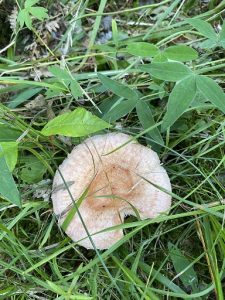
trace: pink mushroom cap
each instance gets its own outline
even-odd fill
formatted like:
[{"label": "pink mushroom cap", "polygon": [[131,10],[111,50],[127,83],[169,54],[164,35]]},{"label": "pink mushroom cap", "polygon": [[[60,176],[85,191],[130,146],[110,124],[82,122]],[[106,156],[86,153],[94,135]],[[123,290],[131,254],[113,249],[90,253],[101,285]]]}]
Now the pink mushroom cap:
[{"label": "pink mushroom cap", "polygon": [[[168,213],[171,205],[171,186],[169,178],[166,171],[160,164],[158,155],[151,149],[138,143],[134,140],[130,141],[132,137],[128,135],[120,133],[110,133],[102,135],[97,135],[86,139],[83,143],[76,146],[59,167],[59,169],[68,185],[74,200],[78,201],[87,189],[87,194],[79,206],[79,211],[97,249],[107,249],[118,241],[123,237],[123,230],[119,228],[106,230],[105,229],[121,224],[127,215],[139,216],[141,219],[154,218],[163,213]],[[55,214],[59,216],[59,224],[62,224],[68,213],[68,208],[73,207],[73,202],[68,192],[63,183],[61,176],[57,170],[54,178],[52,195],[53,207]],[[67,235],[74,241],[88,249],[92,249],[93,246],[77,212],[76,212],[66,230]],[[163,191],[152,184],[154,184],[165,189]]]}]

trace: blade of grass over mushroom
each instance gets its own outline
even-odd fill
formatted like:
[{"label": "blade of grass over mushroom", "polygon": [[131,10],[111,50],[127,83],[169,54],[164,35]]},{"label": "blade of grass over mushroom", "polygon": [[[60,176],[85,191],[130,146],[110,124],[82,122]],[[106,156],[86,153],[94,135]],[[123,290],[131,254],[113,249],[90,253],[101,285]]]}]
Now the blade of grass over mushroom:
[{"label": "blade of grass over mushroom", "polygon": [[193,74],[191,70],[186,66],[183,64],[179,62],[162,62],[158,63],[155,63],[143,65],[138,66],[142,71],[150,73],[152,76],[162,80],[175,82],[185,78]]},{"label": "blade of grass over mushroom", "polygon": [[83,193],[80,197],[76,202],[76,206],[73,206],[69,211],[66,217],[61,226],[64,231],[66,231],[66,230],[74,217],[74,216],[77,212],[77,211],[79,208],[81,204],[85,199],[86,198],[88,193],[89,187],[83,192]]},{"label": "blade of grass over mushroom", "polygon": [[216,107],[224,113],[225,113],[225,94],[220,86],[212,79],[206,76],[201,75],[197,75],[196,80],[197,88],[205,98],[211,102]]},{"label": "blade of grass over mushroom", "polygon": [[116,81],[102,74],[98,73],[98,77],[104,86],[115,94],[126,99],[136,101],[138,100],[138,96],[137,92],[130,88],[126,85],[119,83]]},{"label": "blade of grass over mushroom", "polygon": [[[9,166],[5,158],[5,156],[0,156],[0,171],[1,169],[0,176],[0,196],[1,196],[10,202],[20,207],[21,205],[20,197],[18,189],[14,180]],[[10,158],[6,159],[11,162],[10,163],[10,166],[14,165],[14,158],[13,161],[11,156]],[[0,146],[0,149],[2,149],[2,146]]]},{"label": "blade of grass over mushroom", "polygon": [[[155,122],[150,108],[148,104],[142,100],[140,99],[139,99],[136,105],[136,109],[138,117],[144,129],[147,129],[155,125]],[[157,127],[155,128],[146,134],[149,135],[154,140],[163,145],[164,143],[164,142],[160,133],[159,129]]]},{"label": "blade of grass over mushroom", "polygon": [[171,46],[167,48],[163,51],[163,53],[168,59],[177,61],[184,62],[196,59],[198,56],[198,52],[192,48],[188,46],[184,45],[178,45],[174,46]]},{"label": "blade of grass over mushroom", "polygon": [[165,130],[169,128],[185,111],[189,106],[193,100],[196,94],[196,83],[195,76],[190,76],[186,78],[176,83],[176,84],[169,96],[167,107],[167,111],[163,119],[162,125],[162,129]]},{"label": "blade of grass over mushroom", "polygon": [[125,202],[130,206],[134,213],[136,218],[139,220],[141,220],[141,219],[140,215],[138,211],[135,207],[134,205],[124,198],[118,196],[114,194],[110,194],[112,195],[103,195],[95,196],[96,200],[98,198],[108,198],[117,200],[121,200]]},{"label": "blade of grass over mushroom", "polygon": [[152,44],[145,42],[138,42],[134,43],[129,43],[126,48],[125,48],[128,53],[134,55],[134,56],[147,57],[152,57],[156,56],[159,52],[159,51],[158,47],[153,44]]},{"label": "blade of grass over mushroom", "polygon": [[65,113],[55,118],[48,122],[42,130],[41,133],[46,136],[54,135],[58,134],[67,136],[78,137],[86,136],[92,133],[111,127],[111,125],[103,120],[94,115],[83,108],[76,108],[73,112]]}]

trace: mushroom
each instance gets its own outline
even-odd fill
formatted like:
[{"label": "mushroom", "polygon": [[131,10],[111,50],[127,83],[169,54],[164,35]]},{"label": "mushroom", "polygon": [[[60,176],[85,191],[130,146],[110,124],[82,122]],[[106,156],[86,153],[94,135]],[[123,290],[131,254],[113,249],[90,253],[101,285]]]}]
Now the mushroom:
[{"label": "mushroom", "polygon": [[[107,249],[123,237],[123,230],[117,227],[106,230],[105,229],[116,225],[120,225],[127,215],[139,216],[142,219],[153,218],[162,213],[168,212],[171,205],[171,196],[166,191],[171,192],[171,186],[169,178],[165,170],[161,165],[157,154],[149,148],[142,145],[133,140],[130,141],[132,137],[128,135],[120,133],[107,133],[109,134],[97,135],[89,138],[74,148],[68,156],[59,167],[60,173],[57,171],[53,181],[53,189],[52,196],[54,213],[59,217],[59,224],[62,224],[68,213],[68,208],[73,207],[73,201],[63,183],[62,176],[69,186],[70,191],[74,201],[78,201],[87,189],[87,192],[79,207],[80,217],[77,212],[73,217],[66,229],[67,235],[74,241],[88,249],[93,248],[92,244],[82,223],[80,216],[81,216],[97,249]],[[164,191],[163,190],[157,187],[162,187]]]}]

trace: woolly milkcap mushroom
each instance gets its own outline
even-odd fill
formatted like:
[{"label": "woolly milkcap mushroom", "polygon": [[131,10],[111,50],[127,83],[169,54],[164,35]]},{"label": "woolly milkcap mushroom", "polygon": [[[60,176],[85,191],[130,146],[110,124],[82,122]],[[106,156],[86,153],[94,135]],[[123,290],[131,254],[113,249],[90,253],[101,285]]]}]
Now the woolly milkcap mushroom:
[{"label": "woolly milkcap mushroom", "polygon": [[[70,191],[76,202],[87,189],[87,194],[80,204],[79,209],[80,214],[95,244],[96,248],[101,249],[107,249],[123,237],[123,231],[119,228],[106,230],[103,232],[99,232],[105,229],[122,223],[125,216],[130,215],[137,216],[137,211],[141,219],[153,218],[164,212],[168,211],[171,205],[171,198],[169,194],[156,187],[161,187],[167,191],[171,191],[170,181],[165,170],[161,165],[157,154],[152,150],[134,141],[122,145],[131,139],[131,136],[120,133],[108,133],[110,134],[97,135],[87,139],[81,144],[76,146],[60,166],[59,169],[65,180],[68,183]],[[52,196],[54,212],[59,218],[59,223],[62,224],[66,217],[68,212],[68,208],[73,205],[72,199],[64,185],[61,176],[57,170],[53,183],[53,189]],[[85,229],[77,212],[70,222],[66,230],[67,235],[79,244],[89,249],[93,247]]]}]

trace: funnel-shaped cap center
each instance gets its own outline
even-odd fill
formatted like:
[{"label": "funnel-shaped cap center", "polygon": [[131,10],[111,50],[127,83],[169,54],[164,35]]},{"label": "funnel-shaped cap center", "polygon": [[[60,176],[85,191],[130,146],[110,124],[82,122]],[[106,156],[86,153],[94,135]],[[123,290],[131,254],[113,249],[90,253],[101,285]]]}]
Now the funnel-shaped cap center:
[{"label": "funnel-shaped cap center", "polygon": [[89,190],[88,196],[86,200],[88,205],[93,209],[97,210],[112,207],[119,208],[127,206],[127,201],[134,197],[134,193],[136,193],[135,183],[134,181],[135,179],[131,171],[121,166],[115,164],[111,164],[105,168],[101,168],[94,178],[90,185]]}]

